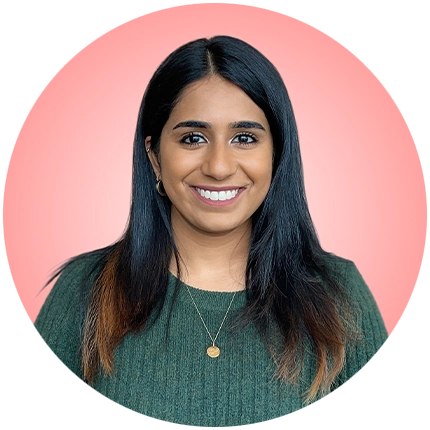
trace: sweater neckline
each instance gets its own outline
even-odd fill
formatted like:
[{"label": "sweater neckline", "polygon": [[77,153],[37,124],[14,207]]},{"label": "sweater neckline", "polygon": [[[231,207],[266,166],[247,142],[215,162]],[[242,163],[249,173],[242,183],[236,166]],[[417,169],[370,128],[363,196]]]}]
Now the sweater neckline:
[{"label": "sweater neckline", "polygon": [[[179,279],[179,289],[175,300],[185,306],[195,308],[186,287],[188,287],[199,309],[214,310],[221,310],[225,311],[231,302],[232,297],[235,292],[225,292],[205,290],[186,284]],[[243,308],[246,304],[246,293],[245,289],[240,291],[237,291],[231,306],[230,310],[237,310]],[[168,296],[173,299],[176,283],[178,279],[169,271],[169,279]]]}]

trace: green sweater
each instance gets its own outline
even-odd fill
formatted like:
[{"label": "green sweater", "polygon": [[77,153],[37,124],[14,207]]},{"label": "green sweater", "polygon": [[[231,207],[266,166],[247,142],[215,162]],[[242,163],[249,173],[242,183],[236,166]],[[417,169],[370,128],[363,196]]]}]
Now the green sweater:
[{"label": "green sweater", "polygon": [[[115,370],[112,376],[101,374],[93,387],[105,396],[126,407],[151,417],[182,424],[204,426],[231,426],[259,422],[285,415],[303,407],[303,394],[312,382],[315,366],[311,353],[307,354],[299,383],[294,386],[273,379],[275,366],[254,326],[249,325],[236,333],[228,328],[237,312],[245,305],[246,297],[244,291],[236,294],[229,313],[216,342],[222,352],[218,358],[210,358],[205,352],[211,341],[185,287],[182,283],[168,323],[170,306],[173,296],[175,278],[171,276],[165,305],[153,326],[137,334],[127,335],[116,351],[114,358]],[[58,279],[40,312],[35,323],[36,328],[53,351],[75,374],[81,377],[80,336],[82,317],[82,280],[88,285],[93,281],[88,274],[93,261],[87,257],[68,267]],[[341,281],[361,311],[360,323],[364,340],[347,348],[346,364],[335,385],[339,386],[369,361],[388,336],[373,296],[353,263],[336,257],[333,262],[339,270]],[[190,287],[194,299],[212,336],[216,334],[234,293],[210,292]]]}]

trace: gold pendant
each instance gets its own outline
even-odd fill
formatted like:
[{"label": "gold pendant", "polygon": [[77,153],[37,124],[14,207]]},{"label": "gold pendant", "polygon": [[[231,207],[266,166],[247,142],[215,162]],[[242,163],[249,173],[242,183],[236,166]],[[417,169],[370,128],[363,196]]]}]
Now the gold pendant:
[{"label": "gold pendant", "polygon": [[220,349],[216,346],[214,345],[207,348],[207,355],[212,358],[215,358],[219,356],[220,354]]}]

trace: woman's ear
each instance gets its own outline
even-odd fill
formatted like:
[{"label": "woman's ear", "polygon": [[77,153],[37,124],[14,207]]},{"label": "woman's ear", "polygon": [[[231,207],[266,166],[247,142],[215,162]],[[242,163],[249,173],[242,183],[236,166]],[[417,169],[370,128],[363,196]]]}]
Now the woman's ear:
[{"label": "woman's ear", "polygon": [[145,150],[151,163],[153,169],[156,177],[159,178],[161,175],[161,170],[159,161],[158,156],[151,148],[151,136],[147,136],[145,140]]}]

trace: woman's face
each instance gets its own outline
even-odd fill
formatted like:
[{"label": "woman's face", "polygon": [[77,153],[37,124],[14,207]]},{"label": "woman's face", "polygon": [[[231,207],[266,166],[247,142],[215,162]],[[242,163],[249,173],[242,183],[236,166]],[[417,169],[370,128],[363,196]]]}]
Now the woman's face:
[{"label": "woman's face", "polygon": [[[181,225],[191,227],[195,230],[211,234],[224,233],[243,227],[248,228],[250,224],[250,218],[265,198],[271,183],[273,144],[268,122],[262,110],[237,86],[217,76],[212,76],[191,84],[184,92],[172,112],[161,133],[159,154],[149,153],[155,173],[160,176],[167,194],[172,203],[172,225],[176,228]],[[146,144],[148,149],[150,142],[148,137]]]}]

